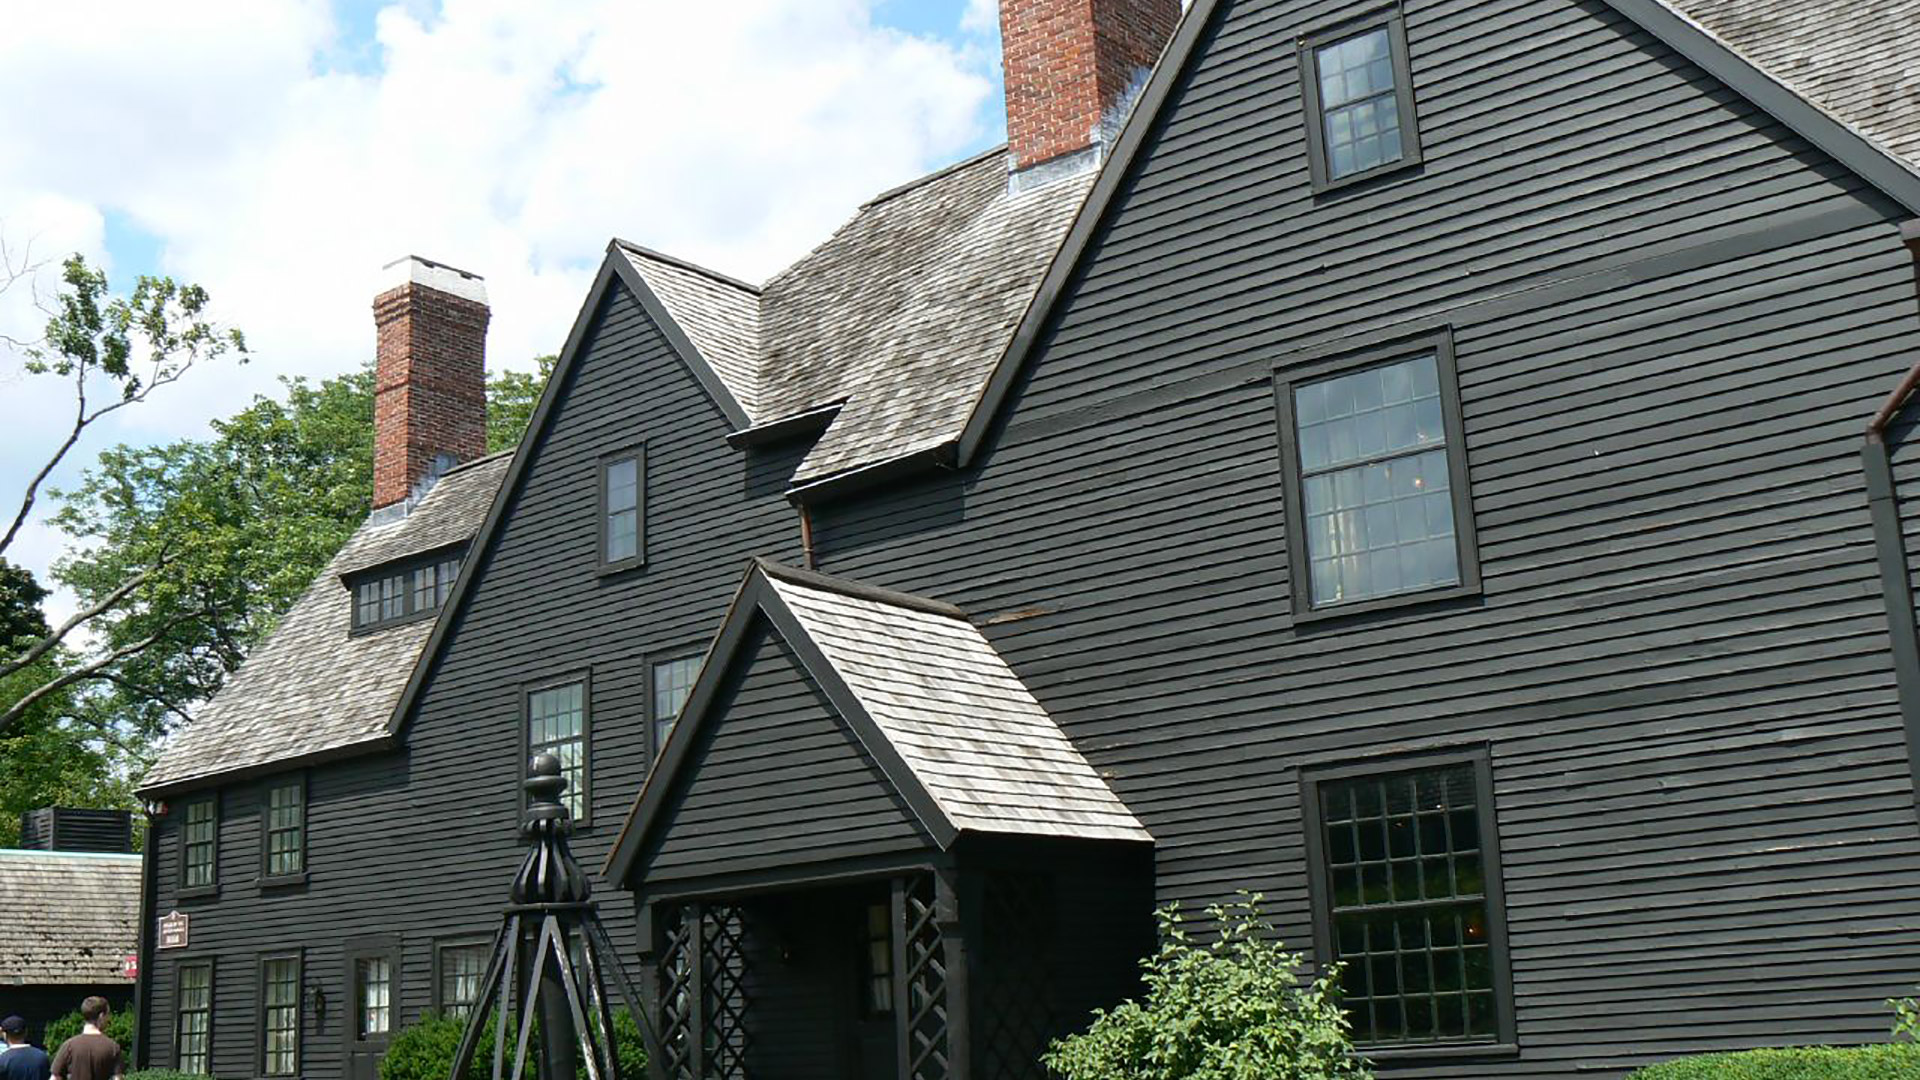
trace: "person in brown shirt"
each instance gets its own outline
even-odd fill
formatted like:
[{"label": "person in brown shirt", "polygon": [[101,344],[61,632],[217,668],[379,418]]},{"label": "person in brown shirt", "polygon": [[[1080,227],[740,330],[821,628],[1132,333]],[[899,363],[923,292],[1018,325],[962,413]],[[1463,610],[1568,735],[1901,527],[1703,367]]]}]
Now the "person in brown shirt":
[{"label": "person in brown shirt", "polygon": [[51,1072],[53,1080],[120,1080],[125,1071],[123,1053],[117,1042],[103,1033],[110,1011],[106,999],[92,995],[82,1002],[83,1033],[63,1041],[53,1058]]}]

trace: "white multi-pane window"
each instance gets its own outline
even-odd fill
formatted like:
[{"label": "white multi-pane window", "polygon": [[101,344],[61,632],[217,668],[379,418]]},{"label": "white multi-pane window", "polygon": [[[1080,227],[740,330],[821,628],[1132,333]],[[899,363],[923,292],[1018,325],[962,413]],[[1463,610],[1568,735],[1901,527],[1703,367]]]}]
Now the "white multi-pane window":
[{"label": "white multi-pane window", "polygon": [[261,1074],[265,1076],[298,1076],[301,1020],[300,999],[300,960],[296,957],[270,957],[261,962]]},{"label": "white multi-pane window", "polygon": [[487,946],[474,944],[445,946],[440,949],[439,1004],[441,1012],[450,1018],[463,1019],[470,1016],[481,995],[481,982],[488,957]]},{"label": "white multi-pane window", "polygon": [[268,789],[266,833],[266,873],[270,876],[300,875],[305,869],[305,786],[303,778],[295,777],[275,783]]},{"label": "white multi-pane window", "polygon": [[638,562],[641,551],[642,529],[643,472],[641,455],[637,451],[605,459],[602,463],[602,562],[610,565]]},{"label": "white multi-pane window", "polygon": [[1437,354],[1431,352],[1294,386],[1293,413],[1305,534],[1305,551],[1312,605],[1320,607],[1460,584],[1461,569]]},{"label": "white multi-pane window", "polygon": [[184,963],[178,970],[176,1016],[175,1066],[180,1072],[210,1076],[210,1032],[212,1009],[212,964],[208,962]]},{"label": "white multi-pane window", "polygon": [[217,882],[217,804],[213,798],[205,798],[186,804],[181,832],[181,886],[188,889],[211,888]]},{"label": "white multi-pane window", "polygon": [[658,755],[670,734],[686,702],[700,671],[702,658],[696,656],[657,662],[652,667],[652,711],[654,727],[654,755]]},{"label": "white multi-pane window", "polygon": [[393,979],[393,961],[387,956],[363,956],[356,961],[356,1010],[357,1034],[361,1040],[378,1039],[390,1033],[392,1025]]},{"label": "white multi-pane window", "polygon": [[587,761],[585,685],[576,682],[530,693],[527,698],[528,743],[529,759],[542,753],[552,754],[559,760],[567,786],[561,800],[576,820],[584,820],[586,805],[586,777]]}]

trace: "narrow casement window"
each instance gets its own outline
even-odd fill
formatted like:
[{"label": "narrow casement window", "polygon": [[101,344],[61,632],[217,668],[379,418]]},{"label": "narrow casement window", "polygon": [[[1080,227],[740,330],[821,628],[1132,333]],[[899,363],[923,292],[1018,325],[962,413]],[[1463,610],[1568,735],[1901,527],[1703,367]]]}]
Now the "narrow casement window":
[{"label": "narrow casement window", "polygon": [[260,1011],[261,1021],[261,1076],[293,1076],[299,1073],[301,1030],[301,964],[298,956],[277,956],[263,959],[261,963]]},{"label": "narrow casement window", "polygon": [[886,902],[874,902],[867,905],[864,912],[861,997],[864,1015],[870,1018],[889,1016],[893,1013],[893,966],[890,907]]},{"label": "narrow casement window", "polygon": [[442,945],[437,952],[439,961],[437,993],[439,1011],[450,1018],[463,1019],[470,1016],[480,996],[480,986],[488,956],[488,947],[478,944]]},{"label": "narrow casement window", "polygon": [[609,567],[637,566],[642,560],[644,533],[643,513],[644,493],[644,454],[636,449],[610,456],[601,460],[601,563]]},{"label": "narrow casement window", "polygon": [[175,1068],[180,1072],[201,1075],[210,1075],[210,1045],[213,983],[213,964],[209,961],[181,963],[177,970],[176,1001]]},{"label": "narrow casement window", "polygon": [[283,877],[303,874],[306,868],[305,853],[306,795],[304,777],[295,777],[274,782],[268,789],[265,833],[266,873],[269,877]]},{"label": "narrow casement window", "polygon": [[548,752],[559,759],[568,786],[562,797],[575,821],[586,819],[588,754],[585,683],[576,682],[528,693],[526,701],[528,759]]},{"label": "narrow casement window", "polygon": [[1485,754],[1466,754],[1412,767],[1308,778],[1307,791],[1317,937],[1323,957],[1343,964],[1341,982],[1356,1041],[1370,1047],[1453,1042],[1512,1042],[1512,1016],[1489,769]]},{"label": "narrow casement window", "polygon": [[654,731],[653,755],[657,758],[672,730],[686,702],[701,668],[702,658],[696,656],[657,662],[652,666],[652,711]]},{"label": "narrow casement window", "polygon": [[1316,190],[1336,186],[1418,161],[1420,155],[1404,24],[1396,10],[1302,39],[1300,53],[1311,174]]},{"label": "narrow casement window", "polygon": [[217,885],[218,809],[215,798],[204,798],[185,804],[181,829],[181,888],[190,890],[211,889]]},{"label": "narrow casement window", "polygon": [[1283,374],[1279,384],[1295,616],[1299,619],[1463,593],[1479,588],[1456,380],[1448,340],[1442,335],[1383,350],[1369,350]]},{"label": "narrow casement window", "polygon": [[389,956],[360,956],[355,962],[355,998],[356,1036],[362,1041],[382,1039],[390,1033],[392,1025],[393,981],[394,977],[393,962]]}]

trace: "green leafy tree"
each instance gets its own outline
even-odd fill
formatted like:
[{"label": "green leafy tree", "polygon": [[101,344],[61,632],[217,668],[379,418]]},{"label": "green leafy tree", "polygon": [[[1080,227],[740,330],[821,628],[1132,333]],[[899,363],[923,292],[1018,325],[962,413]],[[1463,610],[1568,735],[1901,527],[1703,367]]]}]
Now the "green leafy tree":
[{"label": "green leafy tree", "polygon": [[[152,394],[184,377],[194,366],[230,353],[244,359],[247,347],[239,331],[220,328],[207,318],[208,294],[198,286],[177,284],[167,277],[140,276],[129,295],[113,295],[105,275],[76,254],[63,262],[60,288],[48,308],[43,337],[31,342],[5,341],[21,356],[27,375],[64,381],[72,388],[73,411],[59,442],[25,485],[19,502],[0,532],[0,557],[6,554],[29,519],[51,475],[79,443],[88,429],[109,415],[148,400]],[[165,639],[164,633],[70,649],[71,642],[93,637],[95,626],[151,592],[166,588],[187,541],[181,536],[108,587],[83,598],[84,606],[68,619],[37,634],[8,640],[0,652],[0,679],[12,682],[11,697],[0,700],[0,734],[11,732],[32,713],[71,689],[111,678],[119,666]],[[0,258],[0,287],[15,285],[35,268],[14,266],[10,258]],[[23,687],[18,679],[32,672],[42,677]]]},{"label": "green leafy tree", "polygon": [[537,374],[509,371],[498,374],[488,382],[487,440],[489,453],[514,449],[528,426],[533,412],[557,361],[557,356],[549,354],[536,357]]},{"label": "green leafy tree", "polygon": [[1043,1059],[1047,1066],[1068,1080],[1370,1080],[1368,1066],[1354,1055],[1346,1019],[1340,1010],[1336,968],[1309,982],[1301,977],[1304,960],[1272,938],[1272,928],[1259,916],[1259,895],[1243,894],[1238,902],[1207,909],[1217,934],[1205,945],[1191,937],[1176,906],[1158,912],[1162,945],[1142,963],[1145,997],[1096,1014],[1090,1030],[1055,1042]]}]

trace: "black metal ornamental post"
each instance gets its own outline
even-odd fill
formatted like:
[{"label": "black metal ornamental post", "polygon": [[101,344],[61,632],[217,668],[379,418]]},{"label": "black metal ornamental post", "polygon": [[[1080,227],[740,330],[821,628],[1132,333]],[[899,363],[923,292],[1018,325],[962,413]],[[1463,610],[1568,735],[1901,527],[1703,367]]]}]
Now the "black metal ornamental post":
[{"label": "black metal ornamental post", "polygon": [[570,815],[559,799],[566,786],[559,759],[546,753],[534,757],[525,787],[529,798],[521,832],[531,847],[513,882],[482,987],[452,1067],[450,1080],[460,1080],[473,1061],[483,1032],[493,1027],[492,1080],[524,1080],[536,1016],[540,1024],[541,1075],[548,1080],[621,1080],[608,993],[609,976],[641,1032],[650,1061],[659,1061],[658,1045],[649,1019],[599,919],[589,879],[569,851]]}]

